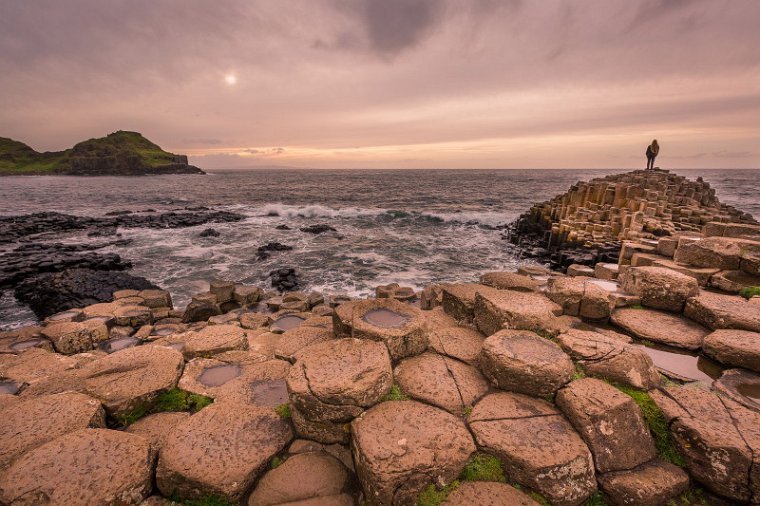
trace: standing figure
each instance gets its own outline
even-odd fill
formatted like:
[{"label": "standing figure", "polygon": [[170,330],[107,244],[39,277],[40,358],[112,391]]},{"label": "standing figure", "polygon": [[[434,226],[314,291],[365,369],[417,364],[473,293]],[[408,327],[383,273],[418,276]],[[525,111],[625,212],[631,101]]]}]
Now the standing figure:
[{"label": "standing figure", "polygon": [[659,145],[656,139],[654,139],[651,144],[647,148],[646,152],[647,160],[647,170],[651,170],[654,169],[654,162],[659,152]]}]

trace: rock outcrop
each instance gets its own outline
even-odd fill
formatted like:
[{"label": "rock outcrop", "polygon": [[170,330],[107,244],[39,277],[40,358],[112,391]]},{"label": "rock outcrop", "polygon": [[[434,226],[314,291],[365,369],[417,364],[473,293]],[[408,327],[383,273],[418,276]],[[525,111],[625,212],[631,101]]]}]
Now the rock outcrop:
[{"label": "rock outcrop", "polygon": [[105,137],[84,141],[65,151],[39,153],[22,143],[5,138],[0,138],[0,175],[24,175],[57,174],[87,176],[112,176],[174,174],[205,174],[202,170],[189,164],[186,156],[173,154],[165,151],[136,132],[117,131]]}]

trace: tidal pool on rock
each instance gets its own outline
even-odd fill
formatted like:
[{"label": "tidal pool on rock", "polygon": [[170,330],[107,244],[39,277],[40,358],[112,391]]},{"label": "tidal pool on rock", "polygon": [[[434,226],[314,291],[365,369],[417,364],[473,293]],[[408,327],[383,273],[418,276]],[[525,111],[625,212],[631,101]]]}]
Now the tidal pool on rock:
[{"label": "tidal pool on rock", "polygon": [[712,385],[713,381],[719,378],[722,373],[722,367],[716,362],[702,355],[690,353],[684,350],[658,345],[652,345],[646,346],[639,344],[638,346],[649,355],[656,367],[664,371],[670,372],[678,377],[700,382],[708,387]]},{"label": "tidal pool on rock", "polygon": [[17,383],[11,380],[0,380],[0,394],[6,394],[15,395],[19,391],[20,387]]},{"label": "tidal pool on rock", "polygon": [[132,337],[120,337],[116,338],[110,339],[99,344],[98,348],[103,351],[110,354],[130,347],[136,346],[140,343],[139,339]]},{"label": "tidal pool on rock", "polygon": [[11,350],[16,351],[21,351],[25,350],[29,348],[35,347],[43,343],[46,340],[39,338],[34,338],[28,340],[22,341],[15,343],[10,346]]},{"label": "tidal pool on rock", "polygon": [[403,314],[384,308],[379,308],[368,311],[363,317],[363,320],[370,324],[380,328],[401,328],[408,322],[409,318]]},{"label": "tidal pool on rock", "polygon": [[199,375],[198,380],[201,384],[211,387],[218,387],[237,377],[241,374],[241,367],[235,364],[226,364],[207,368]]},{"label": "tidal pool on rock", "polygon": [[289,398],[286,381],[283,379],[277,379],[275,380],[261,380],[252,382],[250,386],[253,396],[254,403],[260,406],[267,407],[276,407],[288,402]]},{"label": "tidal pool on rock", "polygon": [[285,315],[275,320],[272,326],[285,331],[290,330],[299,326],[303,323],[304,320],[305,319],[294,315]]},{"label": "tidal pool on rock", "polygon": [[758,403],[760,403],[760,383],[742,383],[736,386],[736,390],[742,395],[749,398]]}]

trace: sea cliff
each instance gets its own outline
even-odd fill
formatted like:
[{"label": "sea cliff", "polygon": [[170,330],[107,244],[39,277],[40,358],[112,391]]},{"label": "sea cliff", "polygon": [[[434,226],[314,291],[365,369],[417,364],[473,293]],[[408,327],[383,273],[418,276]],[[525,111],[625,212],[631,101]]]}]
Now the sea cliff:
[{"label": "sea cliff", "polygon": [[163,150],[137,132],[118,131],[102,138],[92,139],[78,143],[72,148],[58,152],[48,152],[40,153],[23,143],[7,138],[0,137],[0,175],[41,175],[120,176],[173,174],[205,174],[202,170],[189,164],[186,156],[173,154]]}]

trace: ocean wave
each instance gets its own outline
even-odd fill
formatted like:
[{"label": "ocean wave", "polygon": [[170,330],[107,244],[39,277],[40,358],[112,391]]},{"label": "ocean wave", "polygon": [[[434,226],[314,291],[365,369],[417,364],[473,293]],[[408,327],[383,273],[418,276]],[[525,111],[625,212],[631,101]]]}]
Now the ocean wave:
[{"label": "ocean wave", "polygon": [[384,214],[387,210],[383,209],[373,209],[354,207],[348,207],[336,209],[321,205],[306,205],[302,206],[277,203],[273,203],[256,208],[252,211],[259,216],[298,218],[350,218],[372,216],[376,216]]}]

